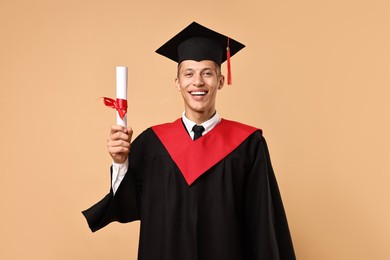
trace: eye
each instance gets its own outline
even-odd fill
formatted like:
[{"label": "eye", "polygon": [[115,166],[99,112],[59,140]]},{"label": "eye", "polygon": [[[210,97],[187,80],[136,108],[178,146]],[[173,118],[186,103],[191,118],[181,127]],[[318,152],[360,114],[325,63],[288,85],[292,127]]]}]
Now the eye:
[{"label": "eye", "polygon": [[204,70],[203,75],[208,77],[213,76],[213,75],[212,71],[205,71]]},{"label": "eye", "polygon": [[194,73],[192,70],[187,70],[183,71],[184,78],[185,77],[192,77]]}]

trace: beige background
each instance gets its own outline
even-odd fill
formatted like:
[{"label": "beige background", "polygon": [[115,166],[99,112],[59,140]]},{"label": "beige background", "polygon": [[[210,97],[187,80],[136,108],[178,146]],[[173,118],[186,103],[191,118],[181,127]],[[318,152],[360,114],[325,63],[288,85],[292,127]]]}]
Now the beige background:
[{"label": "beige background", "polygon": [[181,98],[173,86],[176,64],[153,53],[161,44],[194,20],[243,42],[248,46],[232,59],[234,85],[220,91],[217,107],[221,116],[262,128],[267,139],[288,216],[298,258],[304,260],[337,260],[390,259],[390,176],[389,150],[390,110],[390,5],[388,0],[258,1],[140,1],[0,0],[0,115],[1,120],[0,259],[136,259],[139,223],[123,225],[116,223],[94,234],[90,232],[80,212],[94,203],[109,191],[108,168],[111,162],[105,147],[110,126],[115,123],[115,113],[96,99],[102,96],[115,96],[115,65],[129,66],[129,120],[137,135],[148,126],[177,119],[183,110]]}]

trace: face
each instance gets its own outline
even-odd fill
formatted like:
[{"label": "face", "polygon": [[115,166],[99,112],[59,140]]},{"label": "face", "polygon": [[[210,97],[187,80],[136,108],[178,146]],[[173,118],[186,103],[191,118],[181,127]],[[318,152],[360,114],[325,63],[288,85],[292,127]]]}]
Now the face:
[{"label": "face", "polygon": [[180,63],[178,70],[178,76],[175,81],[177,89],[181,92],[184,102],[186,116],[191,120],[197,123],[201,123],[209,119],[214,115],[217,91],[223,87],[224,83],[224,76],[220,74],[220,68],[215,62],[208,60],[199,61],[185,60]]}]

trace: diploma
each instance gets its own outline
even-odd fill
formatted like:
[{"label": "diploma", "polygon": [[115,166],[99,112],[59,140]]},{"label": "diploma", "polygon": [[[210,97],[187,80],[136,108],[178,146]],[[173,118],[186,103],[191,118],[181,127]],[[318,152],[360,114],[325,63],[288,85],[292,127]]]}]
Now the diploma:
[{"label": "diploma", "polygon": [[120,66],[116,66],[116,90],[117,96],[116,100],[106,97],[102,97],[105,105],[112,108],[116,110],[117,124],[126,127],[127,125],[127,67]]},{"label": "diploma", "polygon": [[[126,100],[126,109],[127,107],[127,81],[128,71],[127,67],[121,66],[117,66],[116,69],[116,92],[117,102],[120,100]],[[116,113],[117,120],[117,124],[126,127],[127,125],[127,111],[123,116],[122,114],[122,118],[118,111]]]}]

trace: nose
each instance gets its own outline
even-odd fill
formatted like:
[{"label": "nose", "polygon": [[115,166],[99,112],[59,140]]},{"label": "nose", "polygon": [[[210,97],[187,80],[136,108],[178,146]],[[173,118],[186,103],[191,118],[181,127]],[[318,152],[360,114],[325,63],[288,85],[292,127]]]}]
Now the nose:
[{"label": "nose", "polygon": [[203,80],[202,75],[198,74],[196,74],[193,79],[193,86],[203,86],[204,84]]}]

